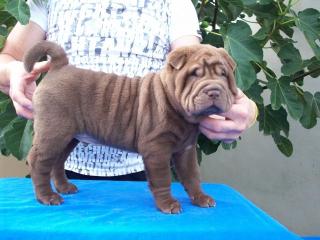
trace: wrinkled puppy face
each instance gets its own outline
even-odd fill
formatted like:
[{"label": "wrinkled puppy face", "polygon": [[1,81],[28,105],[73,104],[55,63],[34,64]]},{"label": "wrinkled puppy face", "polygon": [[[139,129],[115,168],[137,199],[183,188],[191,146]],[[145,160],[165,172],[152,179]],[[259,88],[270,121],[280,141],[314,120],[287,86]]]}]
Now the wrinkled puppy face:
[{"label": "wrinkled puppy face", "polygon": [[235,63],[230,57],[224,49],[214,47],[210,45],[195,45],[191,46],[179,48],[168,55],[168,69],[175,78],[170,80],[172,81],[171,86],[174,92],[174,97],[179,103],[186,115],[190,120],[195,121],[200,117],[207,116],[213,114],[217,114],[228,111],[230,109],[237,91],[233,72],[235,67]]}]

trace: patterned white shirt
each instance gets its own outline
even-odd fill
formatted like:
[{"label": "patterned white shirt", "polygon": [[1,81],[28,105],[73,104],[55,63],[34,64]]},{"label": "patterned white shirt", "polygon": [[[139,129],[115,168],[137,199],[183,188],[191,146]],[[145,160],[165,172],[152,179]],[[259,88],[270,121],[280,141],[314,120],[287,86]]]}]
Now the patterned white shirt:
[{"label": "patterned white shirt", "polygon": [[[55,0],[29,0],[31,15],[31,20],[39,25],[46,33],[48,40],[56,42],[65,49],[70,63],[81,68],[96,70],[130,76],[142,76],[149,72],[155,72],[162,68],[165,62],[165,58],[170,50],[170,44],[178,38],[189,35],[194,35],[201,38],[197,16],[191,0],[82,0],[78,1],[70,0],[63,1]],[[114,176],[127,174],[144,170],[142,158],[139,154],[129,152],[100,144],[98,141],[87,135],[74,136],[81,141],[70,155],[65,164],[65,169],[82,174],[96,176]]]}]

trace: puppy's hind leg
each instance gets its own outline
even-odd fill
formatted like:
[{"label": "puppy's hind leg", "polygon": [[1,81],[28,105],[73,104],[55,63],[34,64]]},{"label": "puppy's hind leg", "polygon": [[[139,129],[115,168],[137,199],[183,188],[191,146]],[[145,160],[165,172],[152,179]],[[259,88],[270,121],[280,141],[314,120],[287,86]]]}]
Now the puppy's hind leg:
[{"label": "puppy's hind leg", "polygon": [[72,194],[78,192],[78,191],[77,187],[73,184],[69,182],[66,176],[64,168],[64,164],[67,159],[69,155],[77,144],[78,144],[78,140],[74,139],[72,139],[72,141],[68,144],[67,145],[64,150],[56,161],[53,167],[51,172],[51,176],[54,181],[55,189],[56,187],[57,192],[64,194]]},{"label": "puppy's hind leg", "polygon": [[[33,181],[36,197],[39,202],[48,205],[58,205],[63,202],[63,198],[52,190],[50,182],[50,174],[52,170],[54,165],[61,154],[65,147],[72,139],[73,135],[68,128],[61,129],[60,121],[55,124],[51,122],[45,121],[38,121],[35,118],[34,127],[35,135],[33,141],[33,145],[29,153],[28,158],[28,162],[29,164],[31,177]],[[69,131],[63,130],[65,129]]]}]

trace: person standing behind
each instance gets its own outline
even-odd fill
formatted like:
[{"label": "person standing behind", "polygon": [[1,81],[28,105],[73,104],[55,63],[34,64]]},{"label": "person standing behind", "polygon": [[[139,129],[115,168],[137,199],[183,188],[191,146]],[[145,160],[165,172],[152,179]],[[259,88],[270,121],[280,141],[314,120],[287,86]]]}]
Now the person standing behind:
[{"label": "person standing behind", "polygon": [[[114,0],[99,1],[95,0],[67,1],[49,0],[28,0],[31,16],[30,23],[24,26],[18,22],[9,35],[0,56],[0,90],[7,94],[12,98],[17,114],[28,119],[33,119],[32,96],[36,88],[35,81],[39,73],[46,72],[50,67],[50,62],[38,62],[31,73],[26,72],[21,61],[24,53],[36,43],[45,39],[58,43],[66,51],[70,64],[82,68],[130,76],[142,76],[149,72],[155,72],[161,69],[169,52],[179,47],[194,44],[200,44],[201,38],[196,12],[190,0],[132,0],[128,1]],[[142,158],[138,153],[129,152],[104,145],[97,140],[84,134],[75,136],[80,142],[69,156],[65,164],[66,173],[69,178],[90,179],[145,180],[144,168]],[[235,103],[228,113],[223,114],[226,119],[205,118],[199,128],[208,138],[231,142],[238,138],[251,124],[255,120],[256,110],[254,103],[239,90]]]}]

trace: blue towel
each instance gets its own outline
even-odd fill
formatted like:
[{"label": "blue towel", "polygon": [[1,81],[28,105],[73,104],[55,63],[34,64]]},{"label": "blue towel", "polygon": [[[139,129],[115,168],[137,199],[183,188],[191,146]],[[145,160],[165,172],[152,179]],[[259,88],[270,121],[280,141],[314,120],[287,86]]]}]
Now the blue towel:
[{"label": "blue towel", "polygon": [[71,181],[79,187],[79,193],[72,195],[64,195],[65,202],[59,206],[45,206],[38,203],[35,199],[30,178],[6,178],[0,180],[0,239],[4,240],[9,239],[53,239],[112,239],[116,240],[129,239],[162,239],[204,240],[209,239],[220,240],[224,239],[231,240],[265,240],[294,240],[301,239],[254,205],[235,190],[225,185],[219,184],[203,184],[204,191],[215,198],[218,205],[214,208],[200,208],[192,205],[181,184],[175,183],[171,186],[173,194],[182,204],[183,212],[177,215],[166,215],[157,210],[146,182],[128,182],[77,180]]}]

